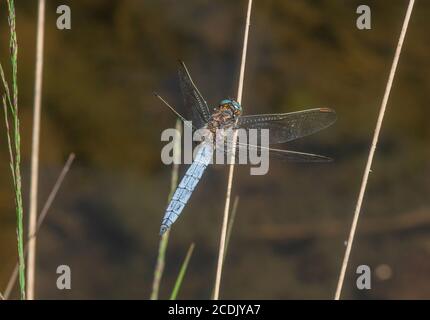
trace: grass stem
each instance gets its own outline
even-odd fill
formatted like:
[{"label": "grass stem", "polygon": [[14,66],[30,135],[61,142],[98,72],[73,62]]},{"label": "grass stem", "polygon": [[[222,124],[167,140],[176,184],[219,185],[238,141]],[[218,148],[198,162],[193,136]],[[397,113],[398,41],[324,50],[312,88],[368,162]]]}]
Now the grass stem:
[{"label": "grass stem", "polygon": [[[22,194],[21,171],[21,157],[20,130],[18,112],[18,86],[17,75],[18,49],[16,29],[15,5],[13,0],[7,0],[8,10],[8,19],[10,34],[9,47],[10,45],[10,57],[12,72],[12,93],[10,90],[2,67],[0,64],[0,76],[2,80],[4,91],[2,98],[4,109],[9,152],[10,164],[14,190],[15,208],[17,219],[17,236],[18,262],[19,267],[18,269],[20,288],[20,295],[21,299],[25,299],[25,267],[23,237],[23,209]],[[9,114],[7,110],[10,110],[10,116]],[[11,122],[9,119],[11,116]]]}]

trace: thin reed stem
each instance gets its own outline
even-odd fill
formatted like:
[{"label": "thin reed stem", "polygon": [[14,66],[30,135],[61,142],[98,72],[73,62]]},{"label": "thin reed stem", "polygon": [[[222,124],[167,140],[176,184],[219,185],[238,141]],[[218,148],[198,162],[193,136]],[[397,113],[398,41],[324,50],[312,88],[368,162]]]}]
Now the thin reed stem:
[{"label": "thin reed stem", "polygon": [[225,246],[224,257],[224,262],[226,256],[230,241],[233,227],[237,211],[237,209],[239,201],[239,196],[236,196],[234,201],[229,220],[227,230]]},{"label": "thin reed stem", "polygon": [[[165,259],[167,248],[170,231],[170,229],[164,233],[161,237],[157,259],[156,266],[155,266],[153,283],[150,298],[152,300],[157,300],[159,295],[159,291],[161,280],[164,270],[165,263]],[[174,157],[179,157],[175,159],[172,169],[171,183],[170,190],[168,197],[168,204],[174,193],[178,183],[179,167],[181,146],[181,133],[182,131],[181,120],[177,119],[175,128],[179,135],[174,138],[176,142],[174,146]]]},{"label": "thin reed stem", "polygon": [[[223,263],[225,263],[225,258],[226,260],[227,253],[229,246],[230,240],[236,214],[239,201],[239,196],[236,196],[233,205],[231,213],[229,216],[229,220],[227,228],[227,233],[226,237],[224,255],[223,259]],[[213,287],[211,295],[212,299],[214,299],[214,293],[215,287]]]},{"label": "thin reed stem", "polygon": [[[38,217],[37,222],[36,231],[34,234],[30,235],[29,240],[38,234],[41,227],[54,200],[63,182],[63,181],[69,170],[75,157],[73,153],[69,155],[69,156],[64,166],[53,187]],[[17,263],[10,277],[6,288],[4,292],[4,299],[9,299],[11,293],[16,281],[18,273],[18,263]],[[24,255],[27,256],[28,254],[28,248],[29,242],[28,240],[24,248]]]},{"label": "thin reed stem", "polygon": [[37,227],[37,210],[39,163],[40,122],[41,114],[42,87],[43,69],[44,30],[45,18],[45,0],[39,0],[38,5],[37,39],[36,50],[36,65],[35,76],[34,99],[33,122],[32,142],[31,165],[30,190],[29,201],[29,225],[28,232],[29,236],[27,264],[27,300],[34,300],[36,263],[36,237],[30,235],[35,235]]},{"label": "thin reed stem", "polygon": [[[223,218],[223,222],[221,232],[217,266],[214,294],[213,299],[218,301],[223,266],[224,254],[226,242],[228,219],[230,207],[231,194],[234,172],[234,166],[236,150],[237,131],[235,131],[233,135],[233,141],[231,153],[229,171],[227,187],[225,204]],[[248,0],[248,5],[244,35],[241,63],[239,80],[237,98],[237,102],[241,103],[242,99],[243,88],[245,69],[247,52],[250,21],[252,6],[252,0]]]},{"label": "thin reed stem", "polygon": [[386,109],[390,95],[399,60],[402,48],[407,31],[415,0],[410,0],[406,14],[392,65],[382,103],[380,109],[376,126],[366,165],[363,176],[360,190],[349,235],[345,253],[339,277],[335,296],[335,300],[339,300],[343,286],[352,246],[359,218],[364,196],[365,193],[372,164],[382,125]]}]

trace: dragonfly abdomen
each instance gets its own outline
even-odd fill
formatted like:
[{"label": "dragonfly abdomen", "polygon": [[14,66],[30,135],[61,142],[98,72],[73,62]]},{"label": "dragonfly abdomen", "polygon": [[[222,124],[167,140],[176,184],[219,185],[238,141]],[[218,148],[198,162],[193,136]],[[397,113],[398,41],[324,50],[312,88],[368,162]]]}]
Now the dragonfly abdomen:
[{"label": "dragonfly abdomen", "polygon": [[207,166],[212,160],[213,149],[212,145],[208,143],[203,143],[199,151],[198,151],[193,163],[191,164],[176,190],[166,210],[160,230],[160,235],[164,234],[177,219],[188,201],[191,195],[202,176]]}]

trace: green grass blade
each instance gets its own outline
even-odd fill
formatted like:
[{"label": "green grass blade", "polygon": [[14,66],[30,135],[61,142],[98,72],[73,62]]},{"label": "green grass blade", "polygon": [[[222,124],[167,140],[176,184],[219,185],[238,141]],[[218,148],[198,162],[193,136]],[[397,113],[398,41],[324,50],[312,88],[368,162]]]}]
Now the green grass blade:
[{"label": "green grass blade", "polygon": [[176,300],[178,293],[183,281],[187,268],[193,252],[194,248],[194,243],[192,243],[189,248],[183,263],[181,267],[173,289],[170,298],[170,300]]},{"label": "green grass blade", "polygon": [[[18,89],[17,72],[18,50],[16,30],[15,11],[14,0],[8,0],[8,18],[10,33],[10,58],[12,69],[12,94],[9,90],[9,87],[1,65],[0,68],[0,74],[5,93],[3,100],[5,111],[6,127],[8,138],[10,162],[12,176],[14,188],[15,204],[17,219],[17,243],[18,251],[19,273],[20,294],[21,299],[25,299],[25,265],[24,256],[23,233],[23,205],[22,200],[21,167],[21,156],[20,151],[21,147],[20,140],[20,130],[18,112]],[[10,128],[9,124],[9,117],[6,104],[8,104],[11,111],[12,125]]]},{"label": "green grass blade", "polygon": [[167,230],[161,237],[156,265],[154,273],[154,277],[152,289],[150,297],[151,300],[157,300],[159,295],[159,289],[161,281],[162,276],[164,271],[165,261],[165,259],[170,231],[171,230]]},{"label": "green grass blade", "polygon": [[3,101],[4,112],[5,118],[5,124],[7,137],[9,156],[10,154],[10,167],[12,175],[13,183],[15,189],[16,183],[15,174],[13,164],[15,163],[14,156],[11,139],[11,131],[9,123],[8,108],[6,100],[6,95],[3,95],[2,99]]}]

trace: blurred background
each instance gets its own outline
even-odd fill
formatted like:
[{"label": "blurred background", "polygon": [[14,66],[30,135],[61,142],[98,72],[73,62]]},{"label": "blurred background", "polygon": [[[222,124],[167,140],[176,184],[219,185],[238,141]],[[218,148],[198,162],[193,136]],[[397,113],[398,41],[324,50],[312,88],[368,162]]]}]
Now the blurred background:
[{"label": "blurred background", "polygon": [[[177,58],[185,61],[197,86],[211,105],[236,93],[240,62],[246,1],[211,0],[160,1],[52,0],[47,2],[41,148],[39,209],[43,205],[69,153],[75,152],[76,159],[51,209],[38,237],[36,299],[149,299],[160,237],[158,233],[170,186],[171,168],[161,163],[160,152],[165,143],[160,141],[161,131],[175,125],[175,117],[151,95],[154,89],[175,105],[182,105],[177,74]],[[325,106],[334,108],[338,114],[338,122],[327,130],[286,146],[294,150],[323,154],[336,159],[331,164],[291,164],[272,161],[267,176],[250,176],[248,166],[236,167],[233,191],[240,199],[221,284],[221,297],[233,299],[332,299],[334,294],[361,179],[378,113],[408,1],[369,0],[365,1],[255,0],[253,10],[243,100],[244,114],[294,111]],[[397,73],[371,175],[346,279],[343,299],[405,299],[430,297],[430,142],[429,116],[430,69],[428,26],[429,1],[419,1],[414,11]],[[193,241],[196,246],[178,298],[209,299],[213,288],[228,172],[226,167],[216,166],[207,171],[187,207],[171,232],[160,298],[168,298],[188,247]],[[31,140],[37,1],[16,1],[19,54],[19,80],[23,163],[24,209],[27,213]],[[16,261],[16,221],[4,122],[0,121],[0,287],[3,292]],[[7,8],[3,1],[0,5],[0,58],[9,73]],[[356,28],[356,8],[362,4],[370,5],[372,12],[372,30],[362,32]],[[62,264],[70,265],[72,272],[72,289],[61,291],[56,288],[56,267]],[[56,7],[62,4],[70,5],[72,13],[72,30],[56,29]],[[372,290],[356,289],[356,268],[363,263],[372,268]],[[180,166],[181,177],[187,166]]]}]

